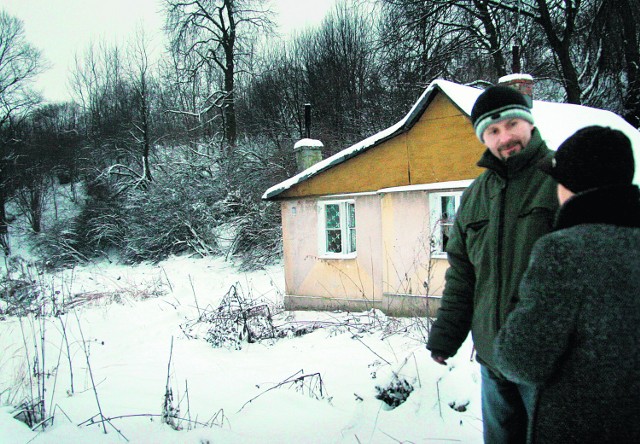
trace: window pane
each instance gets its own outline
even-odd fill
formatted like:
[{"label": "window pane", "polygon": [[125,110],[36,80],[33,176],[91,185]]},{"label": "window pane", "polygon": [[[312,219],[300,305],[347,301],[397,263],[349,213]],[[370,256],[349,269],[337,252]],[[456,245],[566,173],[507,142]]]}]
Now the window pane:
[{"label": "window pane", "polygon": [[355,228],[356,226],[355,213],[355,205],[351,203],[347,203],[348,219],[348,228]]},{"label": "window pane", "polygon": [[455,214],[456,209],[455,208],[455,196],[441,196],[441,204],[442,218],[443,222],[447,222],[452,220]]},{"label": "window pane", "polygon": [[342,253],[342,241],[341,230],[339,229],[337,230],[327,230],[327,252],[336,253]]},{"label": "window pane", "polygon": [[339,205],[331,204],[325,206],[326,226],[327,229],[340,228],[340,216]]},{"label": "window pane", "polygon": [[356,251],[356,230],[354,229],[349,229],[349,252],[352,253]]},{"label": "window pane", "polygon": [[455,192],[434,193],[429,196],[429,204],[431,208],[431,218],[430,220],[432,233],[431,244],[434,253],[440,255],[446,253],[446,249],[454,224],[456,214],[460,201],[462,191],[453,191]]},{"label": "window pane", "polygon": [[348,234],[348,241],[349,243],[348,248],[348,252],[352,253],[356,251],[356,226],[355,207],[355,203],[346,203],[348,219],[348,228],[347,226]]},{"label": "window pane", "polygon": [[453,224],[452,224],[446,223],[448,224],[442,224],[441,228],[442,232],[442,248],[441,248],[443,252],[446,251],[446,247],[450,236],[450,232],[453,226]]}]

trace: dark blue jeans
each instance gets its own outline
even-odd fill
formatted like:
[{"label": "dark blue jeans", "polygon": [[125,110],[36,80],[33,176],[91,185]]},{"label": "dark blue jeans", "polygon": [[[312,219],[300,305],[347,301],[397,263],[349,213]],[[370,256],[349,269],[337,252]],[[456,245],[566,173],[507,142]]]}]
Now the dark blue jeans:
[{"label": "dark blue jeans", "polygon": [[532,413],[535,401],[535,387],[517,384],[497,377],[489,370],[485,366],[481,366],[482,383],[481,392],[484,444],[526,444],[528,420]]}]

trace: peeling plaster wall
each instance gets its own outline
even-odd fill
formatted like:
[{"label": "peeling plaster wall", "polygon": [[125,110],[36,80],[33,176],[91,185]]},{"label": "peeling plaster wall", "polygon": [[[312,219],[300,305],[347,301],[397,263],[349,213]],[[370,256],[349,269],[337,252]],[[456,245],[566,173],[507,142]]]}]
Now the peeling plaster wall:
[{"label": "peeling plaster wall", "polygon": [[339,299],[353,299],[364,303],[381,300],[382,290],[380,212],[379,197],[375,195],[355,196],[356,210],[356,232],[357,254],[354,259],[327,259],[319,256],[318,245],[318,216],[316,199],[306,199],[288,200],[281,203],[283,226],[283,240],[286,295]]},{"label": "peeling plaster wall", "polygon": [[384,292],[392,294],[425,294],[424,282],[428,280],[429,276],[430,257],[429,253],[431,233],[429,217],[429,204],[428,193],[420,191],[414,192],[403,192],[386,194],[381,197],[382,219],[382,235],[384,262]]},{"label": "peeling plaster wall", "polygon": [[[425,313],[427,289],[423,283],[428,282],[429,296],[437,296],[441,294],[447,262],[443,259],[429,259],[430,228],[429,223],[429,200],[427,191],[406,191],[353,197],[356,204],[357,238],[357,257],[350,259],[328,259],[320,256],[318,250],[318,200],[313,198],[282,201],[286,304],[288,309],[348,309],[361,310],[376,307],[388,313]],[[431,299],[429,311],[433,313],[438,305]]]}]

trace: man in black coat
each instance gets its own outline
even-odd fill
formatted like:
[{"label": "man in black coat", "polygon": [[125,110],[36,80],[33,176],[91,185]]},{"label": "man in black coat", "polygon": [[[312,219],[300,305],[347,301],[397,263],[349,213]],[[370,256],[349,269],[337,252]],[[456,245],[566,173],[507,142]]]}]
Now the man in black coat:
[{"label": "man in black coat", "polygon": [[494,345],[495,362],[501,372],[514,382],[536,386],[537,397],[529,428],[529,443],[623,443],[640,442],[640,191],[633,183],[634,161],[630,140],[620,131],[595,126],[582,129],[565,141],[554,155],[541,163],[540,167],[558,182],[558,196],[561,206],[557,216],[555,231],[541,238],[534,246],[529,267],[520,286],[518,304],[499,333]]}]

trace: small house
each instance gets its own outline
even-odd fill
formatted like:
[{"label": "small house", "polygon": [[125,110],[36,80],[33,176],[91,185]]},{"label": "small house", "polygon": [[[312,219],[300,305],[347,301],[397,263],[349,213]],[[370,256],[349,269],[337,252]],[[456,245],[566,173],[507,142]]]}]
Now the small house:
[{"label": "small house", "polygon": [[[485,148],[477,139],[469,118],[473,104],[482,90],[437,79],[426,90],[403,119],[389,128],[310,166],[291,178],[268,189],[262,199],[279,201],[281,206],[285,281],[285,307],[291,310],[345,310],[358,311],[377,308],[390,315],[434,315],[441,297],[447,265],[445,249],[448,231],[464,190],[482,171],[476,164]],[[533,100],[534,119],[549,147],[553,149],[579,128],[594,124],[620,129],[632,139],[636,159],[640,159],[640,133],[619,116],[607,111],[574,105]],[[321,144],[311,139],[296,144],[296,156],[303,156],[306,149],[317,157]],[[640,167],[634,181],[640,184]]]}]

